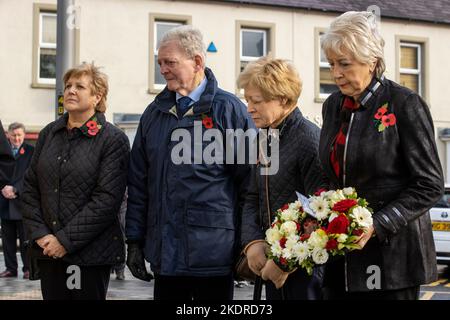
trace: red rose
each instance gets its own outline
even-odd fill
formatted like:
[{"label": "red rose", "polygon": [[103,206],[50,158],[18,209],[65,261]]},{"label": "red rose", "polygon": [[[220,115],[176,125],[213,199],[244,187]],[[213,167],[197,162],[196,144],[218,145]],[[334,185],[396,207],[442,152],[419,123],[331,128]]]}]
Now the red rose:
[{"label": "red rose", "polygon": [[327,243],[325,249],[328,250],[332,250],[337,248],[338,244],[337,240],[335,239],[330,239]]},{"label": "red rose", "polygon": [[280,259],[280,263],[283,265],[287,265],[287,260],[285,258],[281,257]]},{"label": "red rose", "polygon": [[374,117],[376,118],[374,119],[380,120],[385,113],[387,112],[387,108],[380,107],[377,111],[377,112]]},{"label": "red rose", "polygon": [[395,115],[391,113],[392,114],[386,115],[385,115],[381,118],[382,124],[386,127],[395,125],[396,121],[396,119]]},{"label": "red rose", "polygon": [[289,208],[289,206],[290,205],[286,204],[282,206],[281,209],[283,211]]},{"label": "red rose", "polygon": [[301,226],[300,223],[296,222],[295,221],[296,225],[296,228],[298,232],[301,230]]},{"label": "red rose", "polygon": [[304,234],[300,237],[300,241],[303,241],[301,242],[305,241],[310,238],[310,234]]},{"label": "red rose", "polygon": [[211,118],[207,116],[205,116],[202,120],[202,122],[205,128],[207,129],[211,129],[213,127],[213,123],[212,118]]},{"label": "red rose", "polygon": [[335,211],[342,213],[343,213],[347,212],[350,208],[356,205],[357,205],[357,201],[353,199],[345,199],[338,202],[333,206],[332,210]]},{"label": "red rose", "polygon": [[355,229],[354,231],[353,229],[352,235],[359,236],[361,236],[362,235],[364,231],[361,229]]},{"label": "red rose", "polygon": [[280,239],[280,244],[281,248],[285,248],[285,246],[287,239],[284,237]]},{"label": "red rose", "polygon": [[347,217],[342,214],[332,220],[329,224],[327,230],[326,229],[327,234],[337,234],[346,233],[349,225],[349,221]]},{"label": "red rose", "polygon": [[329,191],[325,188],[321,188],[317,190],[314,194],[316,196],[321,196],[319,195],[323,192],[325,192]]}]

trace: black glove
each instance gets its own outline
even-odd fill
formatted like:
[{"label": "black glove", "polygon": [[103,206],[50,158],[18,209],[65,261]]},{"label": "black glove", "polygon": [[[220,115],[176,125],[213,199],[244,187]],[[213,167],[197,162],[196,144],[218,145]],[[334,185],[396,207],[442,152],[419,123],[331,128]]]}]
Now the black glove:
[{"label": "black glove", "polygon": [[137,243],[128,243],[128,254],[126,263],[133,276],[144,281],[150,282],[154,278],[152,274],[147,272],[144,259],[144,253],[142,247]]}]

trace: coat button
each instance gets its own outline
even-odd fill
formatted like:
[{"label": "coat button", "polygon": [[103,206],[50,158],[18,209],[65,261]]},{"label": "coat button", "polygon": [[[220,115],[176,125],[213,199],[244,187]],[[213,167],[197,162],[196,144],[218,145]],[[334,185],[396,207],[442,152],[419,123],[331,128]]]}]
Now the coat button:
[{"label": "coat button", "polygon": [[56,194],[58,192],[58,188],[55,188],[54,191]]},{"label": "coat button", "polygon": [[116,260],[121,260],[121,257],[120,256],[116,256]]},{"label": "coat button", "polygon": [[59,156],[58,155],[57,160],[60,160],[61,158],[61,156]]},{"label": "coat button", "polygon": [[53,221],[52,224],[55,225],[58,223],[55,221]]},{"label": "coat button", "polygon": [[115,236],[114,235],[113,240],[118,240],[118,238],[119,237]]}]

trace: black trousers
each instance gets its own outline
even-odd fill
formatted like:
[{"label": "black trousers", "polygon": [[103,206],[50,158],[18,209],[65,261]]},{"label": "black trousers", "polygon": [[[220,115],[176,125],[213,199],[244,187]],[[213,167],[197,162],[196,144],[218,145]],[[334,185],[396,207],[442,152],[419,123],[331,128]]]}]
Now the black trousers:
[{"label": "black trousers", "polygon": [[18,267],[18,263],[16,254],[17,252],[17,238],[19,238],[19,247],[21,255],[23,265],[22,272],[28,271],[28,261],[26,258],[26,250],[24,246],[24,233],[23,224],[22,220],[11,220],[1,219],[2,237],[2,243],[5,262],[6,270],[7,270],[17,275]]},{"label": "black trousers", "polygon": [[303,269],[299,269],[291,274],[290,274],[285,283],[280,289],[276,289],[275,285],[270,280],[265,282],[266,294],[266,300],[322,300],[322,294],[323,266],[314,267],[313,273],[310,277]]},{"label": "black trousers", "polygon": [[111,266],[107,265],[97,266],[79,266],[79,270],[76,266],[67,263],[59,259],[53,260],[39,260],[38,263],[41,280],[41,289],[44,300],[105,300],[109,282]]},{"label": "black trousers", "polygon": [[367,292],[345,292],[345,290],[328,287],[324,287],[323,290],[324,299],[327,300],[418,300],[420,292],[420,286],[416,286],[397,290],[375,290]]},{"label": "black trousers", "polygon": [[154,300],[181,300],[185,301],[194,300],[232,300],[233,298],[234,283],[232,275],[227,276],[209,277],[196,277],[174,276],[169,276],[155,275],[154,294]]}]

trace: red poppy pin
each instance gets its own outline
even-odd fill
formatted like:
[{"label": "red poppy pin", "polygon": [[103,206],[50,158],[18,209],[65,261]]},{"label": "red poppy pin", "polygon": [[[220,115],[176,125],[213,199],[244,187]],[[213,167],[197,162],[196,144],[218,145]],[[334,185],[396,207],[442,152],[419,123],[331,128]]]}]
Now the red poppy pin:
[{"label": "red poppy pin", "polygon": [[384,131],[387,127],[396,125],[396,118],[394,114],[393,113],[387,114],[388,110],[388,103],[386,103],[379,108],[374,116],[375,120],[374,119],[375,125],[375,126],[378,130],[378,132],[380,132]]},{"label": "red poppy pin", "polygon": [[96,136],[99,131],[101,127],[101,125],[98,125],[95,118],[86,123],[86,127],[88,128],[88,131],[87,131],[90,136]]},{"label": "red poppy pin", "polygon": [[19,154],[22,155],[25,153],[25,149],[23,147],[19,150]]},{"label": "red poppy pin", "polygon": [[210,129],[213,128],[213,122],[212,118],[204,114],[201,115],[202,118],[202,122],[204,126],[206,129]]}]

